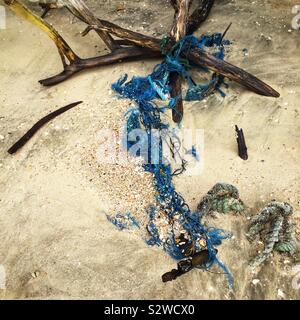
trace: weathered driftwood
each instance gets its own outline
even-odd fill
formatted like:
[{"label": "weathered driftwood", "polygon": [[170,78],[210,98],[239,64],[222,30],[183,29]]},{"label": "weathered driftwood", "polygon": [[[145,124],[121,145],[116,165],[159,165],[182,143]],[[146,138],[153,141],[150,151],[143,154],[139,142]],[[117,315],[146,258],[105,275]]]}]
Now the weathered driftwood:
[{"label": "weathered driftwood", "polygon": [[188,21],[187,30],[187,34],[193,34],[207,18],[214,4],[215,0],[197,0],[197,2],[199,2],[197,7],[189,17]]},{"label": "weathered driftwood", "polygon": [[77,101],[79,102],[72,103],[56,110],[47,115],[34,124],[31,129],[28,130],[13,146],[9,148],[8,153],[13,154],[15,153],[22,147],[33,137],[35,133],[47,123],[56,117],[82,103],[82,101]]},{"label": "weathered driftwood", "polygon": [[236,135],[237,142],[238,148],[238,154],[241,159],[246,160],[248,159],[248,155],[247,148],[244,136],[243,129],[237,127],[239,126],[235,125]]},{"label": "weathered driftwood", "polygon": [[[18,15],[24,18],[40,28],[52,39],[57,47],[59,54],[61,58],[64,70],[59,74],[49,78],[38,81],[45,86],[49,86],[57,84],[69,78],[77,72],[87,69],[119,62],[126,60],[133,60],[139,58],[143,59],[146,58],[153,58],[161,56],[161,54],[157,52],[153,52],[149,50],[138,47],[123,48],[114,40],[115,44],[110,47],[115,49],[109,54],[97,57],[84,59],[80,58],[54,28],[48,23],[33,13],[31,11],[18,1],[10,0],[5,0],[5,3]],[[99,35],[103,37],[103,33],[99,33]]]},{"label": "weathered driftwood", "polygon": [[58,84],[68,79],[75,74],[83,70],[112,64],[115,63],[119,63],[125,61],[130,61],[140,59],[154,58],[161,57],[161,54],[157,52],[154,53],[148,50],[142,48],[134,47],[130,47],[126,48],[120,48],[109,54],[97,57],[84,59],[78,58],[69,64],[64,64],[64,70],[59,74],[49,78],[44,79],[39,81],[42,85],[46,86],[50,86]]},{"label": "weathered driftwood", "polygon": [[[122,28],[114,24],[94,17],[82,0],[68,0],[68,6],[73,13],[89,24],[89,28],[95,30],[105,42],[111,50],[111,53],[103,56],[87,59],[82,59],[78,57],[65,41],[52,26],[34,14],[17,0],[5,0],[6,4],[19,15],[30,21],[46,32],[55,43],[62,59],[64,71],[53,77],[39,81],[41,84],[47,86],[59,83],[69,78],[74,74],[82,70],[94,67],[106,65],[121,61],[160,57],[162,55],[160,46],[161,40]],[[225,61],[220,60],[204,51],[197,48],[195,48],[181,54],[192,63],[199,66],[208,68],[214,72],[240,84],[252,91],[261,95],[275,97],[279,97],[279,93],[265,83],[249,73]],[[167,49],[170,49],[174,45],[175,41],[169,41]],[[121,42],[112,39],[111,35],[121,38]],[[91,21],[94,24],[90,25]],[[126,43],[126,46],[121,46]]]},{"label": "weathered driftwood", "polygon": [[179,261],[177,264],[177,269],[173,269],[169,272],[166,273],[162,275],[162,281],[165,282],[172,281],[195,268],[199,268],[200,267],[204,268],[207,263],[208,263],[210,258],[208,250],[203,250],[201,251],[196,253],[189,258],[184,260]]},{"label": "weathered driftwood", "polygon": [[[87,24],[90,25],[97,25],[100,29],[102,26],[102,24],[100,20],[96,18],[83,1],[77,0],[69,0],[65,2],[65,3],[67,7],[75,16],[79,18]],[[96,31],[96,32],[110,50],[111,51],[113,51],[120,48],[120,46],[116,43],[112,37],[108,32],[99,29],[94,31]]]},{"label": "weathered driftwood", "polygon": [[[176,42],[183,38],[186,34],[187,23],[188,19],[188,13],[190,4],[190,0],[176,0],[171,2],[175,10],[173,25],[170,34],[171,39]],[[172,112],[172,117],[174,122],[178,123],[182,120],[183,114],[183,110],[182,87],[182,80],[180,75],[173,71],[170,75],[171,97],[176,98],[176,103]]]}]

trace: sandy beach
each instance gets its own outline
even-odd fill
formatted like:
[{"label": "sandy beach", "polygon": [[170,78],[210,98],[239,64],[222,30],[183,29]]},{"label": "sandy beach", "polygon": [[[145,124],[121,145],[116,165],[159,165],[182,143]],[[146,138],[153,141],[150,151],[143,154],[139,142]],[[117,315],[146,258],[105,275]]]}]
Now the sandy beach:
[{"label": "sandy beach", "polygon": [[[175,186],[193,210],[211,187],[218,182],[230,183],[237,187],[247,210],[241,215],[219,215],[209,220],[211,224],[232,232],[234,237],[226,241],[218,248],[221,259],[232,272],[235,282],[234,291],[229,291],[223,271],[214,267],[211,272],[194,270],[172,282],[161,282],[161,275],[175,267],[176,262],[160,248],[148,246],[138,232],[118,229],[106,219],[106,214],[113,212],[142,212],[150,204],[155,193],[150,175],[140,171],[134,162],[127,166],[99,164],[95,157],[100,142],[97,133],[104,128],[120,129],[124,120],[124,114],[131,106],[131,101],[119,100],[110,85],[127,72],[129,76],[150,74],[158,59],[117,64],[85,71],[58,85],[44,88],[37,81],[62,71],[61,63],[55,46],[43,32],[6,9],[6,28],[0,30],[0,263],[6,270],[6,289],[0,289],[0,299],[300,299],[300,290],[291,285],[298,265],[292,258],[275,254],[258,269],[252,270],[247,264],[259,249],[248,242],[245,236],[250,217],[256,214],[273,199],[290,203],[294,209],[294,218],[299,230],[300,190],[300,31],[291,28],[292,8],[298,1],[278,1],[219,0],[207,20],[196,34],[222,32],[232,22],[227,38],[233,42],[227,49],[226,60],[252,73],[276,89],[282,95],[278,99],[259,96],[228,80],[229,88],[224,88],[225,98],[217,93],[200,102],[185,102],[182,128],[204,129],[203,171],[197,176],[179,176],[174,178]],[[135,0],[123,1],[125,10],[116,10],[120,1],[88,0],[88,4],[98,16],[139,32],[158,37],[168,34],[174,13],[167,1]],[[96,33],[90,32],[85,38],[80,35],[86,25],[75,20],[66,9],[52,10],[47,18],[82,58],[108,53]],[[55,119],[43,128],[14,156],[6,151],[40,118],[58,108],[78,100],[83,103]],[[234,128],[235,124],[244,129],[250,159],[244,161],[238,157]],[[40,7],[27,3],[31,9],[41,14]]]}]

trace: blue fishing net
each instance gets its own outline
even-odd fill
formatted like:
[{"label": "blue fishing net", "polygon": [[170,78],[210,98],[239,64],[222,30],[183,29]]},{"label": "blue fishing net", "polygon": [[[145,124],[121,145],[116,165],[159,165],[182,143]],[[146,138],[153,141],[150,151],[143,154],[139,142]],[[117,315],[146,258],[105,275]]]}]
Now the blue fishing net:
[{"label": "blue fishing net", "polygon": [[[153,175],[155,188],[157,192],[156,200],[158,205],[149,207],[147,211],[149,218],[147,229],[149,236],[147,240],[147,244],[162,246],[166,252],[176,260],[186,258],[188,254],[179,248],[174,230],[171,228],[167,240],[162,243],[159,233],[159,228],[155,225],[156,216],[160,210],[167,213],[170,226],[175,219],[189,236],[190,245],[195,253],[204,249],[200,246],[201,240],[205,241],[206,248],[209,252],[209,263],[203,268],[209,268],[216,263],[226,272],[230,287],[233,283],[233,279],[227,268],[218,259],[215,247],[221,244],[223,239],[228,239],[231,235],[220,229],[205,226],[201,221],[201,212],[192,212],[182,197],[175,189],[172,179],[172,169],[170,164],[164,161],[161,138],[158,144],[159,152],[159,161],[152,161],[150,150],[152,146],[151,129],[168,130],[169,126],[161,120],[161,115],[168,109],[173,109],[176,104],[177,97],[171,98],[169,83],[170,72],[176,72],[187,81],[189,87],[186,96],[186,100],[202,100],[202,94],[209,84],[203,85],[196,85],[189,72],[192,67],[186,59],[182,58],[181,53],[196,47],[202,49],[206,47],[214,48],[214,55],[220,59],[224,59],[224,45],[230,44],[227,40],[223,40],[222,35],[218,33],[211,36],[205,35],[198,38],[194,36],[187,36],[178,42],[165,56],[163,62],[155,66],[151,74],[144,77],[134,77],[128,81],[127,74],[112,84],[112,88],[123,97],[130,99],[135,102],[137,108],[132,108],[126,113],[127,125],[126,130],[128,135],[132,130],[143,128],[147,134],[147,145],[149,149],[147,162],[143,165],[145,171],[149,172]],[[194,146],[188,153],[197,159],[198,155]],[[166,101],[168,105],[159,106],[154,102],[158,100]],[[129,151],[134,142],[126,140],[125,146]],[[164,39],[162,43],[162,52],[168,40]],[[120,228],[117,220],[116,225]],[[199,72],[204,70],[198,68]]]},{"label": "blue fishing net", "polygon": [[138,222],[130,213],[122,214],[121,215],[120,213],[113,216],[107,216],[107,219],[113,224],[120,230],[127,229],[132,229],[130,228],[135,227],[139,228],[139,224]]}]

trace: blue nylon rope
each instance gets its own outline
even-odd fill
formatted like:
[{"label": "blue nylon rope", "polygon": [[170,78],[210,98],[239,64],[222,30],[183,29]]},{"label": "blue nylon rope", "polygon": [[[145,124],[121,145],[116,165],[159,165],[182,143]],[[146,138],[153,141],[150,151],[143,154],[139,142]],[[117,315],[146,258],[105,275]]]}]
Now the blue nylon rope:
[{"label": "blue nylon rope", "polygon": [[[127,122],[127,134],[133,130],[143,128],[146,130],[151,148],[151,129],[157,129],[159,130],[168,129],[168,124],[162,122],[161,115],[166,108],[173,109],[176,103],[176,98],[170,98],[169,78],[170,72],[176,72],[182,76],[187,82],[189,86],[186,96],[186,100],[202,100],[201,92],[210,84],[204,85],[196,85],[189,74],[191,67],[187,61],[181,57],[181,52],[196,48],[213,47],[217,49],[214,55],[220,59],[224,59],[224,45],[231,43],[226,40],[222,40],[222,34],[218,33],[211,36],[204,35],[199,39],[191,35],[184,38],[175,44],[175,45],[166,55],[162,63],[155,66],[152,73],[145,77],[133,77],[129,82],[127,75],[122,76],[119,80],[112,84],[112,88],[124,98],[132,99],[138,107],[129,110],[126,114]],[[229,271],[224,264],[218,260],[215,247],[221,244],[223,239],[228,239],[231,235],[220,229],[209,227],[205,227],[201,222],[201,212],[191,212],[188,206],[181,195],[176,191],[172,179],[172,172],[170,164],[163,163],[162,154],[162,147],[160,144],[159,149],[160,160],[158,164],[154,164],[150,161],[143,165],[145,171],[152,173],[154,177],[154,185],[157,191],[156,199],[161,209],[168,213],[170,223],[175,216],[179,217],[178,221],[186,232],[191,236],[195,252],[203,250],[198,243],[200,239],[205,239],[210,259],[205,268],[209,268],[216,263],[225,271],[230,288],[233,284],[233,279]],[[154,206],[147,209],[149,217],[147,228],[150,238],[146,241],[150,245],[163,245],[165,251],[177,261],[186,257],[176,244],[174,232],[170,233],[166,242],[162,244],[159,236],[159,232],[154,222],[157,210]],[[161,100],[168,101],[168,107],[159,107],[153,100]],[[194,157],[198,157],[194,147],[190,152]],[[128,151],[133,143],[126,139]]]}]

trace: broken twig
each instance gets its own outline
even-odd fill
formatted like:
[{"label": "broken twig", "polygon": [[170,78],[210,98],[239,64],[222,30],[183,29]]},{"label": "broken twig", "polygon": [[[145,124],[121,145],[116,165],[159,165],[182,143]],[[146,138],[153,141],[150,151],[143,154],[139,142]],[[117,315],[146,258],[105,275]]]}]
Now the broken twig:
[{"label": "broken twig", "polygon": [[82,103],[82,101],[77,101],[79,102],[72,103],[68,105],[58,109],[51,113],[41,119],[36,123],[34,125],[31,129],[26,132],[26,134],[21,137],[8,151],[8,153],[13,154],[15,153],[29,141],[37,131],[47,123],[59,115],[78,105]]},{"label": "broken twig", "polygon": [[165,282],[171,281],[195,268],[203,266],[208,263],[210,258],[208,250],[203,250],[193,255],[191,258],[184,260],[179,261],[177,265],[177,269],[173,269],[169,272],[166,273],[162,275],[162,281]]},{"label": "broken twig", "polygon": [[244,136],[243,131],[241,128],[240,130],[236,124],[235,127],[235,128],[237,136],[238,152],[239,157],[244,160],[247,160],[248,158],[247,148],[246,145]]}]

